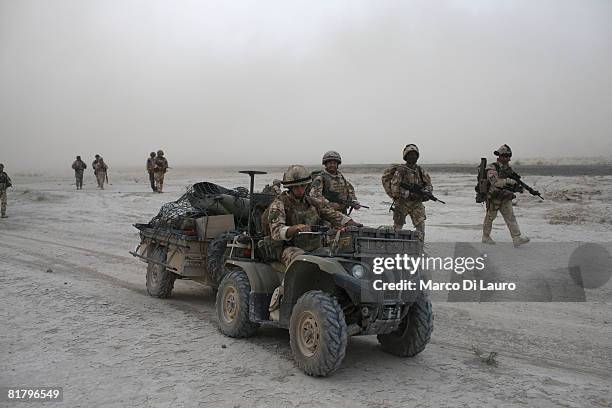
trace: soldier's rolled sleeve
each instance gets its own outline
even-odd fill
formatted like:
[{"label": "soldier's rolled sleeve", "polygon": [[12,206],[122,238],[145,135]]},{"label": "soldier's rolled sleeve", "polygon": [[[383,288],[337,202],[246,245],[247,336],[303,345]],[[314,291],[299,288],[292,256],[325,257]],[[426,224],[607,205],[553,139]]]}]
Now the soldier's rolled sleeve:
[{"label": "soldier's rolled sleeve", "polygon": [[277,199],[271,204],[270,209],[268,216],[268,220],[271,232],[271,236],[273,240],[282,241],[288,241],[287,232],[289,228],[286,224],[286,215],[283,202]]}]

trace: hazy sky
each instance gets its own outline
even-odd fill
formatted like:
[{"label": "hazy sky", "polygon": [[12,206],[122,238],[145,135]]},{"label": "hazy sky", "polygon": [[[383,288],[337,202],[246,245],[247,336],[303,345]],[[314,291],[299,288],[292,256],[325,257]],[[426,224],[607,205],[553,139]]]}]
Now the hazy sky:
[{"label": "hazy sky", "polygon": [[424,162],[477,160],[504,142],[511,145],[517,157],[612,156],[612,1],[564,0],[333,1],[247,0],[243,1],[109,0],[0,0],[0,160],[13,170],[68,167],[76,153],[89,159],[100,152],[110,165],[142,165],[149,151],[164,148],[171,165],[192,165],[317,163],[325,150],[339,150],[347,163],[372,163],[399,162],[405,143],[418,143]]}]

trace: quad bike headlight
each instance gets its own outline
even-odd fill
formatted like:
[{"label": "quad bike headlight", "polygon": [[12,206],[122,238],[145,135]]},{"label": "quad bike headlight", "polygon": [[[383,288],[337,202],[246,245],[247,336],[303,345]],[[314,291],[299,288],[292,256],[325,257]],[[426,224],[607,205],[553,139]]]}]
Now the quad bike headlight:
[{"label": "quad bike headlight", "polygon": [[363,265],[359,264],[354,264],[351,269],[351,273],[355,278],[360,279],[364,278],[366,275],[366,269]]}]

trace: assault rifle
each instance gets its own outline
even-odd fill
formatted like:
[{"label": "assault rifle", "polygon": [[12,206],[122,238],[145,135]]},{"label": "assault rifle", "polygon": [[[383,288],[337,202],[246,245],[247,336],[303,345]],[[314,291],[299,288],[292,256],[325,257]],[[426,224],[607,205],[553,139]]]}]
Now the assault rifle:
[{"label": "assault rifle", "polygon": [[521,176],[515,172],[511,172],[513,173],[507,177],[514,180],[517,182],[517,186],[520,186],[521,190],[520,192],[522,192],[522,188],[528,191],[531,195],[537,196],[541,199],[544,200],[544,198],[542,197],[540,192],[536,190],[529,186],[521,180]]},{"label": "assault rifle", "polygon": [[400,187],[408,191],[412,194],[416,194],[421,195],[428,200],[439,202],[443,204],[447,204],[441,200],[436,197],[430,192],[426,190],[421,186],[417,184],[401,182]]},{"label": "assault rifle", "polygon": [[343,200],[338,192],[331,191],[327,191],[324,195],[326,199],[330,201],[344,206],[349,208],[348,214],[350,214],[354,208],[358,205],[363,208],[369,209],[371,207],[364,205],[360,204],[356,201],[350,200]]}]

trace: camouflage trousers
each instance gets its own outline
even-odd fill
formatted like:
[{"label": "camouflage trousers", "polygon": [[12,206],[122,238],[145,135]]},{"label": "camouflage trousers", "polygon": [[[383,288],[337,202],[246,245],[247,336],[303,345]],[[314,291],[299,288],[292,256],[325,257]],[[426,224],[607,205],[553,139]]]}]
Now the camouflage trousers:
[{"label": "camouflage trousers", "polygon": [[100,189],[104,189],[104,185],[106,174],[105,172],[101,171],[100,171],[96,173],[96,178],[98,186]]},{"label": "camouflage trousers", "polygon": [[506,200],[502,201],[487,201],[487,211],[483,223],[483,237],[490,237],[492,229],[493,222],[497,216],[498,211],[501,212],[503,218],[508,227],[512,238],[519,237],[521,233],[512,208],[512,200]]},{"label": "camouflage trousers", "polygon": [[155,190],[160,194],[163,190],[163,186],[165,173],[161,172],[154,172],[155,188]]},{"label": "camouflage trousers", "polygon": [[149,173],[148,171],[149,179],[152,191],[155,192],[156,190],[154,174],[154,172],[150,171]]},{"label": "camouflage trousers", "polygon": [[284,248],[281,254],[281,258],[280,260],[285,266],[286,267],[298,256],[304,254],[305,252],[304,250],[298,247],[288,247]]},{"label": "camouflage trousers", "polygon": [[7,202],[7,196],[6,189],[2,189],[4,190],[0,190],[0,207],[1,215],[5,215],[6,214]]},{"label": "camouflage trousers", "polygon": [[395,210],[393,214],[394,228],[396,230],[401,230],[406,222],[406,216],[409,215],[416,231],[420,232],[421,236],[421,240],[424,240],[425,232],[425,226],[426,214],[424,205],[420,202],[400,202],[396,203]]},{"label": "camouflage trousers", "polygon": [[75,171],[76,188],[78,189],[82,189],[83,181],[83,176],[84,172],[82,170],[80,171]]}]

